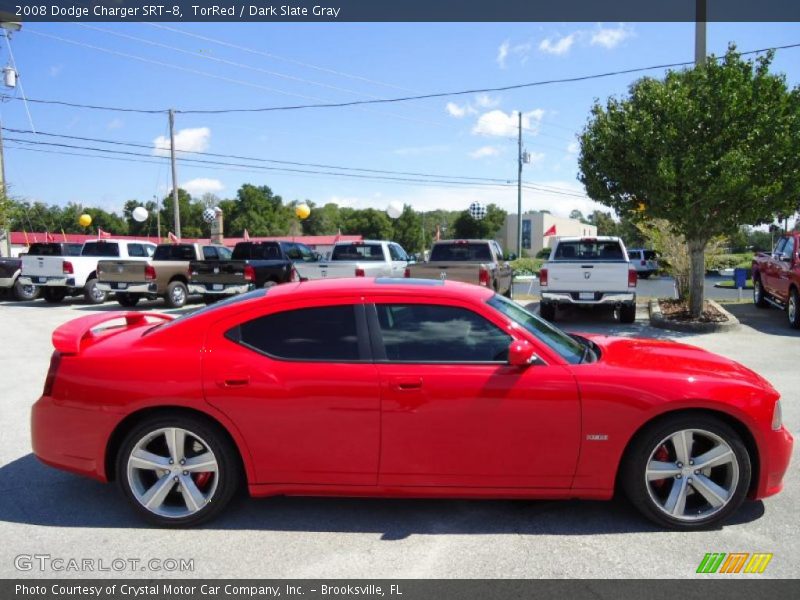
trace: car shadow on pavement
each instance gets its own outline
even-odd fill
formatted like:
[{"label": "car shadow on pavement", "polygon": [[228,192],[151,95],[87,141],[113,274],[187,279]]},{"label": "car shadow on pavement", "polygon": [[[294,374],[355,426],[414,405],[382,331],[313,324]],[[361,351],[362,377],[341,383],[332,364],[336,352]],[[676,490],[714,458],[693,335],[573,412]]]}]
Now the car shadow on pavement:
[{"label": "car shadow on pavement", "polygon": [[[666,531],[645,520],[626,500],[618,499],[609,502],[568,500],[461,500],[277,497],[257,499],[240,497],[217,519],[200,528],[211,530],[247,530],[358,533],[379,533],[384,541],[401,540],[413,535],[480,534],[542,535],[592,535]],[[0,467],[0,521],[54,527],[127,528],[150,528],[132,510],[114,485],[108,485],[47,467],[29,454]],[[765,511],[763,502],[747,502],[727,523],[727,527],[748,523],[762,517]]]},{"label": "car shadow on pavement", "polygon": [[758,308],[752,303],[726,303],[722,302],[723,307],[731,313],[744,325],[766,334],[790,337],[800,337],[800,329],[793,329],[789,324],[785,311],[770,307],[762,309]]}]

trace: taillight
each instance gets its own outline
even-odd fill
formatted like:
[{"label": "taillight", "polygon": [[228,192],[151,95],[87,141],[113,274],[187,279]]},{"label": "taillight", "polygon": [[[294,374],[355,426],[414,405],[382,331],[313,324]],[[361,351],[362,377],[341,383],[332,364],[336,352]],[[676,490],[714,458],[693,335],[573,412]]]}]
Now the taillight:
[{"label": "taillight", "polygon": [[628,274],[628,287],[636,287],[638,278],[637,273],[635,269],[629,269]]},{"label": "taillight", "polygon": [[43,393],[44,396],[49,396],[51,395],[57,372],[61,360],[61,356],[60,352],[56,351],[51,355],[51,359],[44,386]]},{"label": "taillight", "polygon": [[491,282],[490,280],[490,276],[489,272],[487,268],[481,265],[479,272],[479,284],[486,287],[490,287]]},{"label": "taillight", "polygon": [[547,286],[548,284],[548,272],[547,268],[541,268],[539,272],[540,287]]},{"label": "taillight", "polygon": [[256,277],[254,268],[250,265],[245,265],[244,270],[244,277],[245,281],[251,282],[255,282]]},{"label": "taillight", "polygon": [[145,279],[149,281],[152,281],[156,279],[156,272],[153,266],[151,265],[146,265],[144,271]]},{"label": "taillight", "polygon": [[300,278],[299,274],[294,266],[293,266],[291,270],[290,277],[290,282],[299,282]]},{"label": "taillight", "polygon": [[62,260],[62,270],[63,274],[74,274],[74,269],[72,263],[69,261],[64,260],[63,262]]},{"label": "taillight", "polygon": [[356,268],[355,271],[355,277],[365,277],[365,272],[363,268]]},{"label": "taillight", "polygon": [[406,267],[404,271],[404,278],[410,278],[411,272],[410,267]]}]

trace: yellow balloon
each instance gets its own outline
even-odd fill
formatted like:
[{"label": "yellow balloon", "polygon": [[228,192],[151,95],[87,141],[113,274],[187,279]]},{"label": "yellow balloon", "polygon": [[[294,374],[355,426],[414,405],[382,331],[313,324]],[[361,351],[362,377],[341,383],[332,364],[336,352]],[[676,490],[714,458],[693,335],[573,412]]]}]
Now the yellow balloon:
[{"label": "yellow balloon", "polygon": [[304,203],[297,206],[295,210],[296,215],[300,220],[305,219],[309,217],[311,211],[309,206]]},{"label": "yellow balloon", "polygon": [[78,220],[79,224],[83,227],[87,227],[92,224],[92,219],[91,215],[85,213],[81,215],[80,216]]}]

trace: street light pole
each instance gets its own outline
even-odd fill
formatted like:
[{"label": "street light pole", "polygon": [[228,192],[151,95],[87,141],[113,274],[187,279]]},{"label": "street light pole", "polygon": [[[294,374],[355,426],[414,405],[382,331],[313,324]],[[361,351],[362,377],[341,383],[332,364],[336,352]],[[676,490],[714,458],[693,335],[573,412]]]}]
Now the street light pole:
[{"label": "street light pole", "polygon": [[522,257],[522,200],[521,181],[523,161],[522,140],[522,112],[518,111],[518,174],[517,197],[517,215],[518,213],[517,225],[516,246],[518,259]]},{"label": "street light pole", "polygon": [[706,29],[707,9],[706,0],[696,0],[695,42],[695,65],[699,66],[705,63],[706,59]]},{"label": "street light pole", "polygon": [[181,231],[180,216],[179,199],[176,166],[176,156],[174,130],[174,110],[169,108],[169,121],[170,143],[171,167],[172,172],[173,194],[175,235],[179,240],[181,237]]}]

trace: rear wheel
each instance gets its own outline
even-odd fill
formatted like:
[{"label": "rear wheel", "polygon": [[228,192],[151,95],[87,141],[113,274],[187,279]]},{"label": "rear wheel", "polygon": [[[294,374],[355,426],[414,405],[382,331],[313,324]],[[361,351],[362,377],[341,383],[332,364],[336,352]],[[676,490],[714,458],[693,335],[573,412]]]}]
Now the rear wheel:
[{"label": "rear wheel", "polygon": [[544,304],[540,304],[540,316],[545,319],[552,322],[556,321],[556,305],[548,303],[546,304],[542,303]]},{"label": "rear wheel", "polygon": [[620,323],[624,323],[629,324],[635,322],[636,312],[636,304],[622,304],[618,310],[618,316]]},{"label": "rear wheel", "polygon": [[45,301],[49,303],[59,303],[63,301],[67,294],[65,288],[45,287],[43,290],[43,296]]},{"label": "rear wheel", "polygon": [[660,525],[673,529],[688,530],[703,529],[723,521],[739,507],[745,498],[751,479],[750,457],[738,433],[725,423],[714,417],[703,415],[676,415],[667,418],[647,430],[635,440],[629,449],[622,466],[622,484],[629,499],[646,517]]},{"label": "rear wheel", "polygon": [[188,293],[186,285],[180,281],[174,281],[168,284],[165,299],[166,305],[172,308],[178,308],[182,307],[186,304]]},{"label": "rear wheel", "polygon": [[202,298],[204,303],[208,305],[208,304],[212,304],[221,299],[217,296],[208,294],[204,294]]},{"label": "rear wheel", "polygon": [[753,297],[754,305],[759,308],[765,308],[769,305],[765,297],[765,293],[759,276],[753,279]]},{"label": "rear wheel", "polygon": [[18,280],[14,283],[13,290],[13,295],[16,300],[21,301],[28,301],[37,299],[40,293],[39,288],[33,285],[24,285]]},{"label": "rear wheel", "polygon": [[84,286],[84,297],[86,302],[90,304],[100,304],[106,301],[107,297],[107,293],[97,288],[97,279],[89,279]]},{"label": "rear wheel", "polygon": [[134,307],[138,303],[141,298],[138,294],[122,293],[116,293],[116,297],[117,301],[121,306],[126,307]]},{"label": "rear wheel", "polygon": [[233,497],[241,481],[241,470],[236,449],[219,427],[195,416],[175,413],[156,416],[148,419],[129,432],[122,445],[116,461],[116,476],[123,493],[138,513],[151,523],[169,527],[192,526],[212,518],[219,514]]},{"label": "rear wheel", "polygon": [[513,300],[513,294],[514,296],[513,289],[513,280],[509,285],[509,286],[508,290],[502,295],[509,299]]},{"label": "rear wheel", "polygon": [[790,291],[789,298],[787,304],[787,315],[790,326],[796,329],[800,329],[800,295],[797,289],[793,288]]}]

